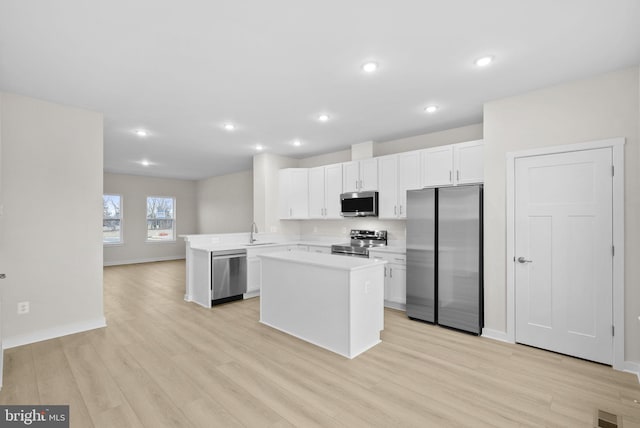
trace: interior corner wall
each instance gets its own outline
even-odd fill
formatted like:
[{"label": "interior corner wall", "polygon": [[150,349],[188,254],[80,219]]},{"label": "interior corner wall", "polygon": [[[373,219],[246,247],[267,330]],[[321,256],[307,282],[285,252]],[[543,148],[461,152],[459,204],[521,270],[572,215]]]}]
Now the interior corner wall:
[{"label": "interior corner wall", "polygon": [[[3,212],[0,218],[2,237],[0,244],[0,271],[7,276],[2,282],[3,342],[5,348],[34,342],[103,326],[105,322],[103,313],[101,200],[103,180],[103,116],[99,113],[59,105],[14,94],[3,93],[0,102],[2,155],[0,168]],[[17,315],[17,302],[29,302],[30,313]]]},{"label": "interior corner wall", "polygon": [[197,233],[201,234],[220,233],[249,232],[253,220],[253,170],[213,177],[207,179],[199,180],[196,185],[197,209]]},{"label": "interior corner wall", "polygon": [[[104,194],[118,194],[122,196],[122,221],[123,243],[116,245],[105,245],[104,250],[104,265],[113,265],[177,259],[185,259],[185,241],[178,235],[195,234],[197,230],[196,213],[196,181],[122,174],[104,173]],[[147,196],[158,196],[175,197],[176,240],[172,242],[146,242],[147,233],[146,210],[146,200]]]},{"label": "interior corner wall", "polygon": [[285,168],[294,168],[299,166],[299,160],[267,153],[262,154],[255,155],[253,159],[253,186],[254,194],[253,198],[254,220],[258,227],[259,232],[276,233],[284,235],[300,235],[300,229],[299,221],[293,220],[280,220],[278,206],[278,193],[279,189],[278,180],[278,170]]},{"label": "interior corner wall", "polygon": [[572,82],[488,103],[484,107],[484,164],[485,173],[484,196],[485,226],[485,327],[499,331],[506,331],[506,154],[516,151],[619,137],[625,137],[625,360],[640,362],[640,324],[637,319],[640,314],[640,227],[640,72],[638,66],[586,79]]}]

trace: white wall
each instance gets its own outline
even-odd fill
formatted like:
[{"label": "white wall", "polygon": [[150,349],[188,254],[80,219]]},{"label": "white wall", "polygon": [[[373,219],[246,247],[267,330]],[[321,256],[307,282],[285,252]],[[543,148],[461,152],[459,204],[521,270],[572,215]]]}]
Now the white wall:
[{"label": "white wall", "polygon": [[426,134],[385,142],[381,142],[374,145],[374,156],[380,156],[444,145],[476,140],[483,138],[483,124],[479,123],[432,133]]},{"label": "white wall", "polygon": [[[98,113],[63,106],[4,92],[0,101],[1,141],[2,148],[1,171],[3,214],[0,218],[0,229],[3,235],[0,244],[0,271],[8,276],[1,284],[4,346],[9,347],[94,328],[104,325],[102,289],[102,246],[101,209],[103,150],[103,116]],[[17,302],[30,301],[30,314],[17,315]]]},{"label": "white wall", "polygon": [[505,156],[507,152],[618,137],[625,137],[625,315],[625,361],[640,361],[640,324],[637,319],[640,314],[640,235],[640,150],[639,145],[640,111],[639,68],[636,67],[544,89],[518,96],[488,103],[484,106],[485,218],[485,327],[500,331],[506,331],[506,255]]},{"label": "white wall", "polygon": [[185,180],[104,173],[104,194],[122,194],[123,235],[124,241],[122,245],[105,245],[104,250],[104,265],[133,263],[162,260],[179,259],[185,257],[185,244],[182,238],[176,237],[176,242],[159,242],[147,243],[146,202],[147,196],[164,196],[176,198],[175,214],[177,231],[176,235],[197,233],[196,214],[196,182],[192,180]]},{"label": "white wall", "polygon": [[253,170],[232,174],[214,177],[198,181],[196,186],[197,204],[197,232],[202,234],[215,233],[249,232],[253,219]]},{"label": "white wall", "polygon": [[299,221],[287,220],[279,221],[278,205],[278,170],[286,168],[298,167],[298,160],[281,156],[265,153],[254,156],[253,160],[254,218],[260,232],[275,233],[286,235],[298,235],[300,231]]}]

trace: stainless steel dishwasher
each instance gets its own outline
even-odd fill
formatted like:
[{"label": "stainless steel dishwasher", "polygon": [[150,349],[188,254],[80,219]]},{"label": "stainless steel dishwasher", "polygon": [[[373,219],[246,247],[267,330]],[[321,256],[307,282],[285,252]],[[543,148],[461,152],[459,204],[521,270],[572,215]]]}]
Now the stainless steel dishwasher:
[{"label": "stainless steel dishwasher", "polygon": [[212,299],[212,305],[224,303],[235,300],[242,299],[247,287],[247,275],[246,250],[234,249],[233,250],[215,251],[211,252],[212,261],[211,265],[212,271],[211,275]]}]

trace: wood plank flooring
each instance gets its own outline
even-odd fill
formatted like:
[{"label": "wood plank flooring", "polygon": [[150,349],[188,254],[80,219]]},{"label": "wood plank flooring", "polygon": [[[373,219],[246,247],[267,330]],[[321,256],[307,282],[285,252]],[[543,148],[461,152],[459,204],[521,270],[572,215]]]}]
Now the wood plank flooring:
[{"label": "wood plank flooring", "polygon": [[4,386],[0,394],[0,404],[70,404],[71,427],[361,427],[541,427],[592,427],[597,408],[621,416],[624,428],[640,426],[640,387],[635,376],[600,365],[520,345],[506,344],[408,320],[403,312],[386,309],[383,342],[352,361],[259,324],[259,299],[229,303],[209,310],[183,301],[185,268],[183,260],[104,268],[106,328],[5,350]]}]

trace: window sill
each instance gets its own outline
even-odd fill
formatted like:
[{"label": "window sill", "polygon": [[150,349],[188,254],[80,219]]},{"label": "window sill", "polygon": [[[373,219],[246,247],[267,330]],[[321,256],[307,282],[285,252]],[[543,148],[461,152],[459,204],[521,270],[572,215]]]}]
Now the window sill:
[{"label": "window sill", "polygon": [[124,246],[124,242],[112,243],[104,243],[103,241],[103,247],[119,247]]},{"label": "window sill", "polygon": [[174,244],[177,242],[174,238],[173,240],[145,240],[145,243],[148,244]]}]

